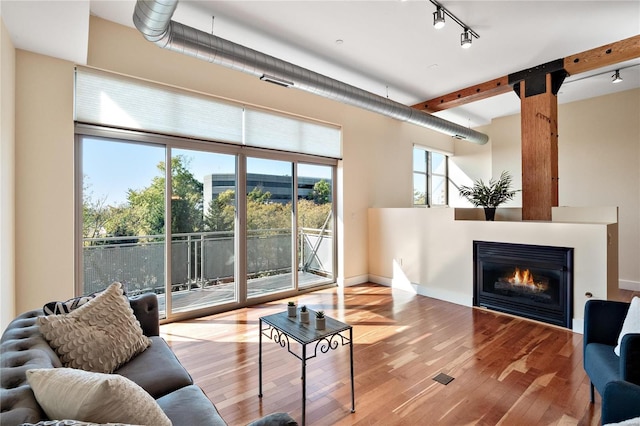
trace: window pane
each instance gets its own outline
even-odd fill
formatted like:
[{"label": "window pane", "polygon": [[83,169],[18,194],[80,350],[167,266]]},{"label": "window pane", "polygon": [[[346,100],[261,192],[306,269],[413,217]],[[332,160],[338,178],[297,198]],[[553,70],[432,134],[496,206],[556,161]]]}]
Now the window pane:
[{"label": "window pane", "polygon": [[82,223],[83,237],[82,246],[83,284],[82,293],[87,294],[104,289],[114,281],[121,282],[128,295],[134,295],[150,291],[159,294],[160,311],[164,314],[165,268],[164,208],[165,202],[164,179],[164,165],[165,151],[164,147],[85,137],[82,140]]},{"label": "window pane", "polygon": [[252,158],[247,158],[246,196],[247,202],[247,295],[251,297],[293,289],[292,258],[292,213],[293,191],[292,163],[281,161]]},{"label": "window pane", "polygon": [[439,176],[432,176],[431,183],[431,205],[447,205],[446,196],[446,178]]},{"label": "window pane", "polygon": [[434,174],[444,175],[446,172],[446,156],[442,154],[434,152],[431,152],[431,158],[432,162],[431,167],[431,172]]},{"label": "window pane", "polygon": [[413,173],[414,189],[414,198],[413,205],[426,205],[426,175],[419,173]]},{"label": "window pane", "polygon": [[421,149],[415,148],[413,150],[413,172],[421,172],[426,173],[427,169],[427,163],[426,158],[427,152]]},{"label": "window pane", "polygon": [[[172,227],[171,264],[172,312],[182,312],[215,305],[236,300],[234,226],[235,228],[235,156],[187,150],[173,149],[172,154],[172,190],[171,199]],[[212,174],[212,171],[226,172]]]},{"label": "window pane", "polygon": [[334,280],[333,261],[334,256],[333,223],[332,211],[333,199],[332,167],[306,164],[299,164],[297,168],[298,172],[298,205],[296,210],[298,214],[298,281],[299,287],[306,287],[330,282]]}]

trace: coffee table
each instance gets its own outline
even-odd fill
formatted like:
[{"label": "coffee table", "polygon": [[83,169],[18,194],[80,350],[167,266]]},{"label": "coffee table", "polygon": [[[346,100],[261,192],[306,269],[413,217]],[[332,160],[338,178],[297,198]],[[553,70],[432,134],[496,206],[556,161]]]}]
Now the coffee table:
[{"label": "coffee table", "polygon": [[[263,335],[277,343],[302,362],[302,425],[305,426],[306,392],[306,372],[307,360],[314,358],[320,353],[326,353],[341,346],[349,345],[350,358],[351,391],[352,407],[351,412],[355,413],[354,379],[352,326],[326,316],[326,329],[318,330],[315,326],[315,312],[310,310],[310,323],[301,323],[297,317],[288,317],[287,311],[266,316],[260,318],[259,333],[259,397],[263,397],[262,388],[262,339]],[[291,340],[300,343],[301,353],[296,352],[291,346]],[[311,345],[310,350],[307,352],[307,345]]]}]

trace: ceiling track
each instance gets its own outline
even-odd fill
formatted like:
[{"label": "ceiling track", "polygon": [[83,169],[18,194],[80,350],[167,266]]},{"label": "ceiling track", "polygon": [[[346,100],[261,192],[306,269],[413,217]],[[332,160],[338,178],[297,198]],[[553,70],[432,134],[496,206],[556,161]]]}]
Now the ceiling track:
[{"label": "ceiling track", "polygon": [[178,3],[178,0],[137,0],[133,18],[134,24],[146,39],[161,47],[209,62],[253,75],[259,78],[285,86],[297,89],[423,127],[460,139],[481,145],[486,144],[489,139],[487,135],[358,88],[260,52],[171,20]]}]

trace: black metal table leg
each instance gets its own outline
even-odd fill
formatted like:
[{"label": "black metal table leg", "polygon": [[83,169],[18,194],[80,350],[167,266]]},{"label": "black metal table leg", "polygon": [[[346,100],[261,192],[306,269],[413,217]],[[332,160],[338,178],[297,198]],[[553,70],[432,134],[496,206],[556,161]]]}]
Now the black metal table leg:
[{"label": "black metal table leg", "polygon": [[350,328],[349,331],[349,335],[350,357],[350,366],[351,384],[352,404],[352,408],[351,412],[355,414],[355,404],[354,381],[354,375],[353,352],[353,337],[352,328]]},{"label": "black metal table leg", "polygon": [[262,319],[260,319],[259,322],[259,395],[260,399],[263,395],[262,390]]},{"label": "black metal table leg", "polygon": [[306,345],[302,345],[302,402],[302,426],[305,426],[306,418]]}]

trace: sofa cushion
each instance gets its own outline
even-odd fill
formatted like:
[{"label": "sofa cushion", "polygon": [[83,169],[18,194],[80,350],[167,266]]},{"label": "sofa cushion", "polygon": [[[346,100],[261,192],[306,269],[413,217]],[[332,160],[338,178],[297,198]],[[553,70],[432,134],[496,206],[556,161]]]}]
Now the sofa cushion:
[{"label": "sofa cushion", "polygon": [[614,350],[616,355],[620,356],[620,348],[623,337],[627,334],[640,333],[640,297],[637,296],[632,299],[619,336],[617,341],[617,345]]},{"label": "sofa cushion", "polygon": [[607,383],[613,380],[619,380],[619,368],[620,358],[616,356],[613,350],[613,346],[597,343],[590,343],[585,347],[584,364],[584,368],[593,384],[602,396]]},{"label": "sofa cushion", "polygon": [[173,426],[225,426],[226,424],[212,403],[198,386],[194,385],[190,385],[177,390],[156,400],[158,404],[171,421]]},{"label": "sofa cushion", "polygon": [[103,292],[79,308],[66,315],[55,315],[40,317],[37,320],[41,332],[56,352],[65,366],[95,372],[110,373],[133,357],[147,348],[152,341],[144,335],[127,299],[123,294],[120,283],[114,283]]},{"label": "sofa cushion", "polygon": [[100,423],[116,422],[131,424],[165,425],[171,426],[171,423],[154,399],[140,387],[131,381],[119,375],[97,373],[69,368],[54,368],[52,369],[34,369],[26,371],[27,379],[35,395],[38,402],[50,419],[74,419],[91,422]]},{"label": "sofa cushion", "polygon": [[100,424],[91,422],[87,422],[75,420],[66,419],[64,420],[44,420],[37,423],[24,423],[19,426],[136,426],[134,425],[129,425],[121,423],[106,423]]},{"label": "sofa cushion", "polygon": [[163,338],[156,336],[151,337],[152,343],[146,350],[125,364],[114,372],[131,380],[140,386],[152,396],[157,399],[176,389],[193,384],[193,380],[189,374],[181,364],[171,349]]}]

